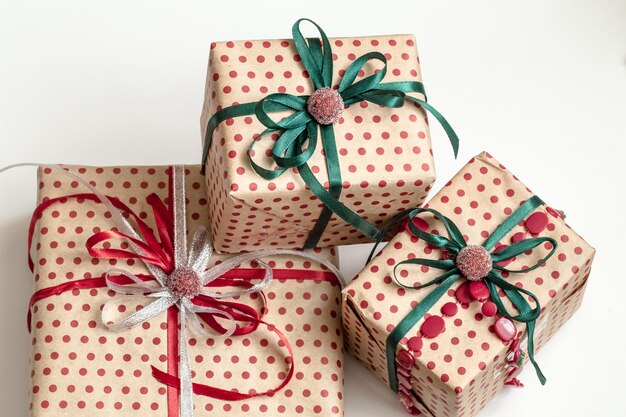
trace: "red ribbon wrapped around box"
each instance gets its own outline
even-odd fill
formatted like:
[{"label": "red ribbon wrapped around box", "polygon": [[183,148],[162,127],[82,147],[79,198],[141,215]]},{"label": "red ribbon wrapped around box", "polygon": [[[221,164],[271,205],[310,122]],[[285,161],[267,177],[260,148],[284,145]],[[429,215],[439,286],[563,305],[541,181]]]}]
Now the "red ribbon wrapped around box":
[{"label": "red ribbon wrapped around box", "polygon": [[[313,414],[338,414],[342,412],[341,337],[338,320],[340,275],[330,261],[334,259],[334,248],[313,253],[290,251],[263,251],[231,257],[213,256],[209,234],[202,224],[206,204],[199,167],[40,168],[39,202],[29,229],[29,261],[35,275],[35,292],[30,302],[29,323],[33,338],[31,414],[37,416],[58,415],[58,409],[69,415],[136,415],[138,409],[172,417],[196,415],[255,415],[261,412]],[[76,193],[80,187],[89,187],[92,193]],[[313,392],[321,401],[309,399]],[[115,197],[101,195],[99,189]]]}]

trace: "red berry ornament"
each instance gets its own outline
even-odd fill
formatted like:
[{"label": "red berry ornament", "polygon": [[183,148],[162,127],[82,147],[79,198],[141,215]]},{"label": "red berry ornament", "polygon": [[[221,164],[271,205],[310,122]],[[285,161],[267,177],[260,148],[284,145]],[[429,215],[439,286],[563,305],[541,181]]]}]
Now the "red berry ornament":
[{"label": "red berry ornament", "polygon": [[459,251],[456,257],[456,264],[462,274],[470,281],[477,281],[487,276],[492,269],[493,265],[491,256],[485,248],[479,245],[468,245]]},{"label": "red berry ornament", "polygon": [[342,114],[344,109],[344,103],[340,94],[335,90],[329,87],[324,87],[315,91],[307,100],[307,110],[318,123],[322,125],[328,125],[333,124],[338,121]]},{"label": "red berry ornament", "polygon": [[180,298],[188,297],[190,298],[194,297],[200,293],[202,285],[201,286],[200,278],[196,272],[190,267],[184,267],[175,270],[167,279],[166,284],[170,291]]}]

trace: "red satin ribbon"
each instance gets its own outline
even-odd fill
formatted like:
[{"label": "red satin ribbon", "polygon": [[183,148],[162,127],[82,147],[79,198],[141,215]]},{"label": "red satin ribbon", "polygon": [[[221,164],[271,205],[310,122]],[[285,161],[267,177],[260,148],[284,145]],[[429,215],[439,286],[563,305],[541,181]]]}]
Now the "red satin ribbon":
[{"label": "red satin ribbon", "polygon": [[[278,336],[289,353],[288,360],[291,366],[287,375],[280,385],[263,392],[259,392],[243,393],[235,391],[227,390],[202,384],[193,383],[193,390],[195,394],[228,401],[239,401],[261,396],[269,396],[278,392],[288,384],[292,378],[294,373],[294,368],[293,363],[294,357],[293,350],[286,337],[274,326],[259,319],[259,324],[264,324],[267,328]],[[152,375],[161,382],[167,385],[178,389],[180,385],[180,381],[178,377],[160,370],[152,365]]]},{"label": "red satin ribbon", "polygon": [[[199,296],[193,299],[194,304],[225,309],[237,320],[250,321],[249,326],[238,326],[234,335],[242,335],[251,333],[262,324],[277,335],[289,354],[290,361],[293,361],[293,350],[285,335],[272,325],[264,322],[255,309],[243,304],[222,301],[203,296]],[[34,293],[29,302],[28,321],[29,333],[31,330],[31,310],[38,301],[73,290],[107,288],[106,277],[102,277],[82,279],[73,281],[42,289]],[[247,394],[194,383],[193,388],[195,394],[228,401],[238,401],[261,396],[271,395],[279,391],[288,384],[293,375],[294,369],[291,365],[289,372],[280,385],[267,391]],[[266,271],[260,269],[246,268],[238,268],[230,271],[210,284],[206,287],[238,286],[253,286],[250,280],[261,279]],[[277,279],[302,281],[307,280],[338,283],[336,276],[329,272],[313,270],[299,270],[279,269],[273,271]],[[168,344],[168,358],[176,358],[178,339],[178,319],[177,308],[168,310]],[[152,366],[152,374],[156,379],[170,387],[178,389],[180,382],[177,376],[177,360],[168,361],[168,371],[164,372]],[[215,319],[213,315],[201,313],[202,318],[213,328],[217,331],[226,331]],[[132,280],[125,276],[109,276],[110,280],[120,285],[133,284]],[[175,400],[169,395],[168,405],[178,401],[177,392],[174,392]],[[137,275],[144,281],[151,281],[153,276],[145,275]],[[169,411],[179,413],[175,403]],[[170,413],[170,417],[177,414]]]},{"label": "red satin ribbon", "polygon": [[[32,295],[29,301],[27,320],[27,325],[29,333],[32,331],[32,311],[34,306],[37,302],[52,296],[59,295],[65,292],[70,291],[84,289],[94,289],[107,287],[106,280],[106,276],[77,280],[38,290]],[[134,281],[124,276],[120,276],[118,277],[110,277],[113,281],[121,285],[131,284]],[[137,276],[144,281],[148,281],[153,279],[151,276],[139,275]]]},{"label": "red satin ribbon", "polygon": [[[172,305],[167,311],[167,357],[168,373],[172,375],[178,375],[178,361],[176,360],[178,352],[178,329],[179,320],[178,309]],[[168,417],[179,417],[179,388],[169,386],[167,387],[168,409]]]},{"label": "red satin ribbon", "polygon": [[[152,209],[159,238],[157,238],[150,227],[135,213],[118,199],[107,196],[111,203],[126,217],[132,217],[137,225],[142,241],[131,237],[116,230],[100,231],[91,236],[86,243],[87,250],[94,258],[115,259],[138,259],[155,265],[169,273],[174,270],[173,241],[173,219],[170,211],[156,194],[151,194],[146,199]],[[286,378],[276,387],[263,392],[247,394],[194,383],[193,388],[195,394],[228,401],[236,401],[274,394],[286,386],[294,375],[293,350],[286,337],[272,325],[262,320],[267,310],[264,305],[261,313],[248,305],[216,299],[200,294],[192,300],[193,304],[216,308],[229,313],[236,321],[235,335],[244,335],[255,331],[261,324],[276,334],[289,353],[288,360],[290,367]],[[152,366],[152,373],[155,378],[168,386],[168,409],[170,417],[178,417],[178,389],[180,385],[177,360],[178,348],[178,316],[176,307],[171,307],[168,311],[168,368],[166,373]],[[27,329],[31,330],[31,312],[35,303],[46,298],[76,289],[106,288],[106,280],[104,276],[96,278],[82,279],[39,290],[30,298]],[[265,270],[248,268],[238,268],[230,271],[206,286],[209,287],[249,287],[253,285],[249,280],[262,279]],[[30,223],[28,239],[28,258],[30,269],[34,272],[34,264],[30,253],[36,224],[46,210],[54,204],[64,203],[70,199],[87,200],[99,202],[98,197],[93,194],[84,193],[49,199],[40,204],[35,210]],[[280,280],[313,280],[339,283],[336,276],[330,272],[320,271],[279,269],[273,271],[274,278]],[[116,239],[130,239],[144,252],[141,256],[131,251],[96,246],[102,243]],[[218,321],[215,314],[201,312],[199,315],[208,326],[218,333],[223,334],[227,331]],[[133,281],[123,275],[108,278],[119,284],[129,284]],[[144,275],[139,277],[145,281],[153,280],[152,276]],[[169,169],[171,202],[171,168]],[[261,293],[265,304],[265,295]]]}]

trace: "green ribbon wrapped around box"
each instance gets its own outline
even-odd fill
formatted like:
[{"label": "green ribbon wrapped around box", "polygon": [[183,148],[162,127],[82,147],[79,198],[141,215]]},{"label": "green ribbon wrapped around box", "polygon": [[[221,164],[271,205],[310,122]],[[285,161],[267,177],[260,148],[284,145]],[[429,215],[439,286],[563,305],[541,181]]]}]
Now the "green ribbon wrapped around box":
[{"label": "green ribbon wrapped around box", "polygon": [[[361,217],[339,201],[342,189],[342,178],[333,126],[333,120],[308,111],[311,107],[315,108],[314,97],[321,91],[327,90],[325,99],[334,98],[345,107],[363,101],[391,108],[400,108],[408,101],[416,103],[431,113],[443,127],[452,145],[455,157],[458,152],[458,137],[446,119],[426,101],[406,94],[411,93],[425,94],[423,83],[414,81],[394,82],[383,82],[387,69],[387,59],[381,52],[367,53],[354,60],[343,76],[337,90],[332,90],[333,64],[332,49],[328,38],[320,26],[308,19],[300,19],[293,25],[292,33],[297,51],[316,91],[310,96],[279,93],[269,95],[259,101],[234,105],[219,110],[212,115],[207,124],[202,160],[203,168],[211,146],[214,131],[221,122],[237,117],[255,115],[266,128],[256,139],[252,139],[248,152],[250,163],[255,172],[266,180],[275,179],[291,168],[297,168],[299,174],[314,195],[324,204],[324,208],[314,227],[310,232],[304,248],[311,248],[316,246],[333,214],[335,214],[374,241],[384,238],[384,232]],[[280,135],[270,152],[277,167],[269,169],[259,166],[252,158],[253,150],[258,138],[280,131]],[[321,138],[329,181],[328,191],[318,180],[307,163],[315,151],[318,144],[318,134]],[[374,60],[383,63],[382,69],[356,82],[358,74],[368,62]],[[315,38],[305,39],[300,30],[300,25],[304,20],[312,23],[319,32],[321,39]],[[273,120],[269,114],[283,111],[294,111],[287,117],[278,121]]]}]

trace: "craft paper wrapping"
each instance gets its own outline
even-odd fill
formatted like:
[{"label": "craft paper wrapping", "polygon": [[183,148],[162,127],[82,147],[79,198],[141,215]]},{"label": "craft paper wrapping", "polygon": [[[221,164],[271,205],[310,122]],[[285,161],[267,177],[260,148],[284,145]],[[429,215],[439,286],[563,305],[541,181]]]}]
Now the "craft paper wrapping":
[{"label": "craft paper wrapping", "polygon": [[[421,352],[415,355],[416,361],[412,373],[412,393],[414,406],[426,416],[446,417],[461,416],[470,417],[479,412],[503,385],[508,373],[506,358],[509,346],[497,337],[493,329],[494,317],[483,317],[479,301],[459,306],[458,314],[445,318],[445,332],[432,339],[423,338],[424,344]],[[434,287],[417,290],[400,288],[393,280],[393,267],[400,261],[411,258],[441,259],[441,250],[432,248],[403,229],[365,268],[344,291],[343,317],[348,349],[387,385],[388,379],[384,342],[390,332]],[[517,178],[486,152],[473,159],[429,202],[428,207],[437,210],[452,220],[466,237],[468,244],[479,244],[523,202],[533,195]],[[544,345],[580,306],[595,250],[550,209],[549,224],[540,235],[554,238],[558,243],[557,251],[544,266],[528,273],[510,275],[508,279],[539,297],[542,308],[535,333],[536,350]],[[398,276],[407,286],[417,282],[426,283],[443,272],[416,265],[398,269]],[[519,257],[506,268],[517,269],[534,264],[547,252],[538,248]],[[427,220],[429,232],[437,231],[445,236],[444,226],[431,215],[423,214],[419,218]],[[457,302],[452,289],[428,313],[442,316],[440,307],[449,302]],[[422,318],[400,343],[399,349],[407,349],[407,339],[416,335],[426,318]],[[522,222],[503,239],[502,244],[510,244],[513,234],[526,231]],[[542,368],[549,381],[553,367],[539,357]],[[519,337],[524,325],[516,322]],[[523,377],[532,378],[535,374],[530,370]],[[452,288],[456,288],[466,279],[460,279]],[[546,212],[546,205],[536,210]],[[506,308],[513,308],[509,302]]]},{"label": "craft paper wrapping", "polygon": [[[265,248],[302,248],[324,205],[310,192],[294,168],[272,181],[265,180],[252,170],[247,153],[250,143],[266,128],[253,116],[232,118],[218,126],[205,163],[211,225],[217,251],[234,253]],[[426,114],[422,108],[408,102],[401,108],[386,108],[367,102],[361,102],[348,107],[334,127],[344,188],[339,200],[369,222],[380,227],[402,209],[420,204],[426,196],[435,178],[435,173]],[[234,104],[258,101],[271,93],[288,93],[296,95],[309,95],[315,91],[291,40],[257,40],[213,43],[211,48],[201,123],[203,139],[208,120],[217,110]],[[402,81],[421,81],[420,66],[413,35],[394,35],[356,38],[330,38],[334,61],[333,85],[337,85],[346,69],[356,58],[368,52],[379,51],[387,57],[388,67],[385,82]],[[369,241],[365,236],[334,214],[319,242],[319,246],[342,245]],[[328,177],[320,143],[309,163],[313,172],[324,186],[328,188]],[[264,153],[274,137],[262,139],[255,149],[254,161],[266,167],[272,167],[272,159]],[[369,61],[357,81],[379,69],[380,65]],[[289,112],[282,112],[273,116],[276,121]]]},{"label": "craft paper wrapping", "polygon": [[[176,391],[158,382],[151,374],[151,364],[166,371],[169,363],[177,363],[168,356],[168,320],[166,312],[134,329],[118,333],[108,330],[101,322],[101,308],[114,294],[106,288],[67,291],[36,302],[33,308],[32,329],[31,415],[38,417],[55,416],[177,416],[176,406],[168,412],[168,396],[176,398]],[[239,402],[222,401],[198,395],[194,396],[196,416],[320,415],[342,415],[343,353],[339,316],[339,283],[299,279],[302,270],[311,271],[326,269],[314,262],[297,257],[279,256],[267,261],[274,269],[294,270],[290,279],[275,279],[266,293],[268,311],[265,320],[284,333],[295,351],[295,374],[288,387],[271,397],[261,397]],[[86,278],[100,277],[114,266],[124,268],[136,274],[147,273],[143,263],[135,261],[114,261],[91,259],[85,248],[86,239],[96,231],[112,229],[115,225],[104,206],[91,201],[69,200],[45,210],[36,227],[32,253],[35,261],[35,291]],[[262,326],[251,334],[239,337],[202,339],[189,328],[191,366],[197,382],[229,390],[235,388],[242,392],[252,389],[263,391],[278,385],[290,367],[284,362],[288,354],[276,335]],[[137,213],[150,227],[154,227],[150,209],[146,202],[148,194],[155,193],[165,200],[168,195],[168,166],[149,167],[69,167],[70,171],[86,179],[107,195],[117,197]],[[186,172],[187,216],[189,231],[207,222],[207,199],[199,166],[187,166]],[[39,202],[55,197],[86,192],[78,183],[46,168],[39,171]],[[336,249],[315,249],[316,255],[336,262]],[[245,296],[235,300],[259,308],[260,297]],[[129,312],[143,302],[139,297],[123,306]],[[224,260],[228,256],[214,255],[211,264]],[[253,268],[250,263],[240,268]]]}]

